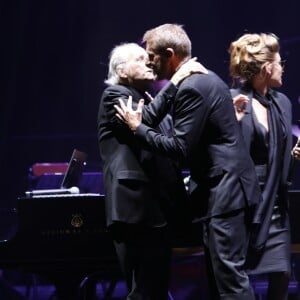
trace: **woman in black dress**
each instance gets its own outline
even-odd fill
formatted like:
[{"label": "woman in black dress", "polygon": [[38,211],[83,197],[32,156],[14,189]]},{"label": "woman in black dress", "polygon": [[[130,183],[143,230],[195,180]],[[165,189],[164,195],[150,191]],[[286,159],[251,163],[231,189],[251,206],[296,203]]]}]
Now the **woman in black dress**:
[{"label": "woman in black dress", "polygon": [[280,48],[278,38],[273,34],[262,34],[245,34],[231,44],[229,49],[230,57],[230,73],[235,82],[241,83],[240,87],[232,90],[233,102],[238,120],[242,129],[245,141],[256,167],[256,171],[260,184],[264,200],[258,205],[254,214],[252,231],[247,260],[247,267],[249,274],[267,274],[269,282],[268,295],[269,300],[282,300],[287,299],[290,270],[290,235],[289,218],[287,212],[287,196],[288,178],[291,154],[298,159],[299,147],[292,148],[292,133],[291,129],[292,109],[290,100],[283,94],[275,90],[282,85],[283,64],[279,52]]}]

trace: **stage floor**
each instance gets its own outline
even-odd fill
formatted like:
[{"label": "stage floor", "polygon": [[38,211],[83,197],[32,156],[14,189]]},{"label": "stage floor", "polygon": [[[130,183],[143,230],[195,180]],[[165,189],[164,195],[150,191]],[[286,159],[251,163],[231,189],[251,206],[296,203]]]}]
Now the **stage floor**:
[{"label": "stage floor", "polygon": [[[194,251],[178,251],[174,257],[172,267],[169,296],[169,300],[208,300],[207,289],[207,282],[205,272],[205,267],[204,256],[202,252]],[[16,271],[3,270],[0,279],[0,300],[62,300],[56,297],[56,293],[55,286],[45,280],[37,275]],[[299,275],[300,269],[296,267],[300,265],[300,253],[292,254],[292,262],[294,266],[294,270],[293,277],[290,283],[289,294],[289,300],[299,300],[300,298],[298,283],[297,279]],[[95,286],[95,292],[93,297],[88,299],[79,299],[82,300],[96,300],[105,299],[106,294],[111,282],[98,280]],[[126,288],[124,280],[119,280],[116,284],[110,300],[125,300],[126,296]],[[257,279],[252,283],[257,296],[257,300],[264,300],[267,288],[266,281]],[[74,300],[72,299],[62,299],[65,300]]]}]

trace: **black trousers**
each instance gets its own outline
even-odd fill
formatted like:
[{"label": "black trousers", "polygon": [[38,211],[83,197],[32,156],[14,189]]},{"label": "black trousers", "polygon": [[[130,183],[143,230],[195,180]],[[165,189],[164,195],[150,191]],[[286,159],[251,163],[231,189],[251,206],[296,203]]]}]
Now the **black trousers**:
[{"label": "black trousers", "polygon": [[171,247],[167,231],[165,227],[151,228],[147,228],[139,225],[123,224],[113,231],[114,242],[118,258],[127,283],[128,291],[127,300],[164,300],[168,299],[168,290],[170,274],[171,252]]},{"label": "black trousers", "polygon": [[212,218],[204,222],[204,229],[203,233],[205,254],[209,287],[210,300],[254,300],[255,298],[248,276],[244,268],[249,239],[250,217],[252,216],[243,209]]}]

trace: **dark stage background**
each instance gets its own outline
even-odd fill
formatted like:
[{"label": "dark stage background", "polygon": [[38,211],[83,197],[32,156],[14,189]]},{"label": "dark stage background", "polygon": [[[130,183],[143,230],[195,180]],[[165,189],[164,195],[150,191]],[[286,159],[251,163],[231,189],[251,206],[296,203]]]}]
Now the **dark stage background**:
[{"label": "dark stage background", "polygon": [[[294,115],[294,122],[300,118],[299,99],[300,95],[299,74],[300,30],[298,1],[233,1],[227,0],[191,1],[148,1],[58,0],[46,1],[42,0],[2,1],[0,5],[1,58],[0,109],[0,154],[1,181],[0,208],[14,207],[18,196],[22,195],[27,187],[27,177],[30,166],[37,162],[64,162],[68,161],[74,147],[88,153],[88,170],[101,171],[101,161],[99,155],[96,134],[96,123],[98,104],[107,70],[108,55],[113,46],[121,42],[130,41],[138,42],[146,29],[168,22],[184,24],[193,44],[193,54],[206,66],[215,71],[229,84],[227,49],[231,40],[236,38],[246,31],[253,32],[273,32],[281,38],[283,60],[287,59],[284,84],[281,90],[287,94],[293,103]],[[300,188],[300,176],[296,170],[292,188]]]}]

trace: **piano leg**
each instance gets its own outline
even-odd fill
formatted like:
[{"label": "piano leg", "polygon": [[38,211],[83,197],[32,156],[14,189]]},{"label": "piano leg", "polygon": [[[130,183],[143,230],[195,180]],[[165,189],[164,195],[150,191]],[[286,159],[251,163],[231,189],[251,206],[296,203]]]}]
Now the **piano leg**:
[{"label": "piano leg", "polygon": [[80,285],[79,292],[79,300],[87,300],[94,299],[94,298],[96,294],[96,284],[100,282],[102,286],[104,295],[104,300],[108,300],[112,299],[113,294],[115,290],[118,281],[117,279],[113,279],[108,281],[102,281],[97,273],[94,273],[84,278]]}]

